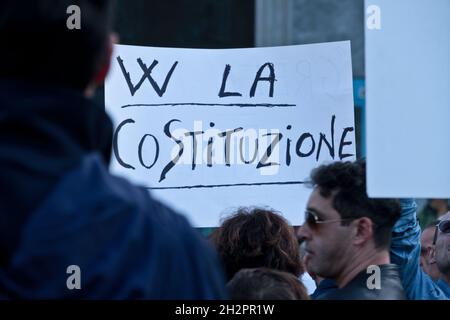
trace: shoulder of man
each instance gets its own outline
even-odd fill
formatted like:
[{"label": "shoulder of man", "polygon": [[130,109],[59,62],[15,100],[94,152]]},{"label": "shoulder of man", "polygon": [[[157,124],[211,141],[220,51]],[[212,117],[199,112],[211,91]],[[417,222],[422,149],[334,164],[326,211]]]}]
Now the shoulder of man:
[{"label": "shoulder of man", "polygon": [[[11,278],[21,276],[20,283],[37,281],[42,284],[42,296],[35,292],[32,297],[49,298],[59,298],[63,296],[90,298],[200,299],[220,299],[225,297],[224,278],[215,253],[197,231],[191,227],[186,219],[152,198],[146,190],[133,185],[124,179],[111,175],[99,155],[91,154],[83,159],[79,166],[64,176],[40,207],[32,215],[24,229],[21,243],[10,265]],[[82,291],[66,291],[66,268],[70,265],[79,266],[82,273]],[[40,264],[41,273],[37,274],[31,266]]]},{"label": "shoulder of man", "polygon": [[450,285],[442,279],[439,279],[437,282],[438,287],[440,288],[445,295],[447,299],[450,299]]}]

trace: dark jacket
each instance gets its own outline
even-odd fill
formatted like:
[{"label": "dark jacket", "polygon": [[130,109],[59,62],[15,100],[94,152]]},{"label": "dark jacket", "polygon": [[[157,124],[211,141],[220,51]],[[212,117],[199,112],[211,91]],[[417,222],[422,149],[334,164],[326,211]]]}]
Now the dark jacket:
[{"label": "dark jacket", "polygon": [[[94,104],[75,91],[59,87],[0,80],[0,298],[120,298],[173,299],[220,299],[225,297],[224,279],[216,255],[198,232],[189,225],[186,219],[152,198],[147,191],[134,186],[125,180],[110,174],[107,169],[111,154],[112,126],[102,107]],[[69,265],[78,265],[81,271],[81,290],[68,290],[66,282],[71,273],[66,272]]]},{"label": "dark jacket", "polygon": [[314,292],[310,295],[311,299],[316,300],[320,300],[321,296],[325,294],[330,294],[331,291],[338,289],[336,282],[330,279],[323,279],[316,288]]},{"label": "dark jacket", "polygon": [[365,270],[360,273],[345,286],[339,289],[333,289],[323,293],[316,299],[321,300],[405,300],[406,298],[401,282],[399,274],[399,270],[397,266],[392,264],[388,264],[384,265],[380,265],[380,288],[369,289],[367,282],[371,283],[370,277],[373,273],[369,273]]}]

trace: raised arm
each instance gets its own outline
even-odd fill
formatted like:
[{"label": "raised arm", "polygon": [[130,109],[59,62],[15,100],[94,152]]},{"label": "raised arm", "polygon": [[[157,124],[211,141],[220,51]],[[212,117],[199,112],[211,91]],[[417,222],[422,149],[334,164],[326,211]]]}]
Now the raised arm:
[{"label": "raised arm", "polygon": [[420,266],[420,240],[421,230],[416,215],[417,206],[413,199],[401,199],[400,201],[402,212],[400,217],[393,229],[392,234],[392,240],[390,253],[391,257],[391,261],[399,266],[402,279],[402,283],[408,298],[412,300],[426,300],[447,299],[445,295],[428,275],[424,273]]}]

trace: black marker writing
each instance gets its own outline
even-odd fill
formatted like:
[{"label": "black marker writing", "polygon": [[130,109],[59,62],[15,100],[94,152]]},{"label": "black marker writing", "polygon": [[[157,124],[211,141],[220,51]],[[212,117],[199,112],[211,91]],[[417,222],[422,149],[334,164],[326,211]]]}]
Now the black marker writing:
[{"label": "black marker writing", "polygon": [[129,89],[132,96],[137,92],[145,80],[148,79],[153,88],[160,98],[163,96],[167,88],[170,79],[179,61],[174,62],[171,68],[167,74],[163,83],[162,88],[158,85],[151,75],[153,68],[158,64],[158,60],[153,60],[152,64],[148,68],[141,58],[138,58],[137,61],[139,65],[144,72],[139,82],[135,86],[131,81],[130,73],[126,69],[124,65],[123,61],[119,55],[117,59],[118,62],[127,84]]},{"label": "black marker writing", "polygon": [[178,155],[167,164],[162,171],[159,182],[163,181],[166,177],[166,174],[173,168],[180,158],[184,151],[184,145],[182,141],[174,138],[171,133],[170,130],[170,125],[174,122],[182,122],[178,119],[174,119],[170,121],[164,126],[164,131],[165,135],[175,141],[178,146],[179,146],[179,150]]}]

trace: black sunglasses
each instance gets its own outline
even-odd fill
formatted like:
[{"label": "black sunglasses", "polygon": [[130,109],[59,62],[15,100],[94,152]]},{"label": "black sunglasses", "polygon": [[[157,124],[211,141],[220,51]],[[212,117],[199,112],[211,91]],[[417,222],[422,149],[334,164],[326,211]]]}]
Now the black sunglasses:
[{"label": "black sunglasses", "polygon": [[435,245],[437,240],[437,238],[439,231],[443,233],[449,234],[450,232],[450,220],[445,220],[441,221],[436,225],[434,237],[433,241],[433,245]]},{"label": "black sunglasses", "polygon": [[349,218],[345,219],[340,219],[322,220],[320,219],[315,212],[308,210],[305,211],[305,216],[304,220],[306,224],[307,224],[312,228],[314,228],[318,226],[316,225],[328,223],[339,222],[354,220],[354,219]]}]

